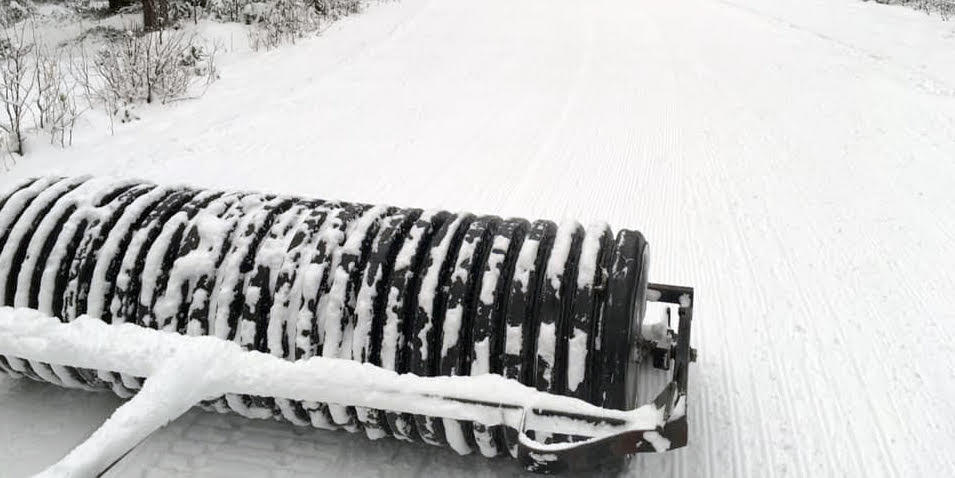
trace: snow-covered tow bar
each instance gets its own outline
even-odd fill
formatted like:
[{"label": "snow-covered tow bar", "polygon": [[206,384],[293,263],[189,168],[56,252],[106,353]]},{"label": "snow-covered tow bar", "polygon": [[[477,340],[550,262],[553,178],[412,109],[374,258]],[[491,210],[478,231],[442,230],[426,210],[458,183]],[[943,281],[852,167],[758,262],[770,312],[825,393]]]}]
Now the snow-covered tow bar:
[{"label": "snow-covered tow bar", "polygon": [[[554,223],[248,193],[207,191],[130,181],[50,177],[22,181],[0,198],[0,335],[0,372],[86,390],[108,390],[130,399],[86,441],[48,471],[49,475],[93,476],[105,470],[148,435],[197,404],[207,409],[312,426],[447,446],[458,452],[518,458],[529,470],[546,473],[587,469],[641,452],[662,452],[687,444],[687,386],[694,290],[647,282],[649,246],[639,232],[624,229],[613,235],[606,224]],[[647,379],[646,364],[673,373],[654,400],[637,408],[638,380]],[[650,304],[663,311],[658,320],[643,320]]]},{"label": "snow-covered tow bar", "polygon": [[[543,392],[497,375],[438,377],[418,377],[348,360],[314,357],[293,363],[264,353],[245,350],[234,343],[211,337],[182,336],[128,324],[113,326],[85,315],[67,324],[31,309],[0,308],[0,354],[34,362],[113,372],[146,378],[141,391],[120,407],[92,436],[43,474],[47,476],[97,476],[150,434],[203,401],[231,393],[360,406],[474,422],[488,426],[503,425],[520,431],[518,458],[531,471],[550,473],[590,469],[634,453],[668,451],[687,444],[686,396],[688,363],[693,359],[693,351],[686,346],[692,312],[692,290],[652,284],[651,289],[661,291],[660,300],[681,302],[678,332],[670,335],[674,343],[665,349],[646,343],[642,349],[657,365],[674,363],[672,379],[653,402],[628,412],[601,408],[573,398]],[[528,437],[530,433],[555,433],[587,438],[576,442],[545,444]]]}]

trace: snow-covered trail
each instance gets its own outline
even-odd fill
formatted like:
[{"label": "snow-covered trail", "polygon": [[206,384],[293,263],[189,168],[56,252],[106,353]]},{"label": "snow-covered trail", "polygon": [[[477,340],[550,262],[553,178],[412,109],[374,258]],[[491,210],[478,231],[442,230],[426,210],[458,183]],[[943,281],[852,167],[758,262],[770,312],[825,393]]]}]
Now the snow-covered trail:
[{"label": "snow-covered trail", "polygon": [[[653,245],[652,280],[694,285],[698,293],[694,341],[701,354],[691,376],[691,446],[675,453],[637,458],[630,471],[639,476],[955,476],[955,366],[952,361],[955,320],[955,25],[910,10],[848,0],[631,2],[620,0],[404,0],[375,6],[313,40],[232,63],[203,99],[148,113],[142,121],[108,138],[79,138],[75,148],[24,158],[2,181],[48,172],[93,172],[214,186],[279,191],[312,196],[551,218],[601,219],[642,230]],[[288,476],[297,473],[349,476],[454,472],[466,467],[481,475],[516,471],[512,461],[456,457],[451,452],[229,417],[192,412],[149,440],[119,466],[118,475]],[[119,401],[0,378],[0,444],[0,462],[12,463],[14,477],[54,462]]]}]

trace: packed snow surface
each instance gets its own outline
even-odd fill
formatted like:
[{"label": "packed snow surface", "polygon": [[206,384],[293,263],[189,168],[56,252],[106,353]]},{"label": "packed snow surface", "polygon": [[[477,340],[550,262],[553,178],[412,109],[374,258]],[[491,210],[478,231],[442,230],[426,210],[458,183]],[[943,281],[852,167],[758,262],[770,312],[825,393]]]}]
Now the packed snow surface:
[{"label": "packed snow surface", "polygon": [[[273,52],[235,58],[203,98],[150,109],[135,124],[118,125],[115,136],[78,135],[72,149],[35,151],[0,177],[4,188],[28,176],[56,173],[146,177],[160,183],[257,190],[367,202],[593,222],[640,229],[652,244],[651,280],[696,286],[694,341],[700,356],[690,373],[690,446],[677,452],[639,457],[630,464],[633,476],[955,476],[955,363],[955,294],[955,24],[905,8],[852,0],[631,2],[620,0],[403,0],[378,4],[313,38]],[[297,473],[358,477],[389,471],[405,475],[515,472],[515,462],[458,456],[450,450],[192,411],[150,437],[111,471],[112,476],[292,476]],[[4,475],[21,476],[48,467],[93,431],[120,402],[114,397],[0,377],[0,457]]]}]

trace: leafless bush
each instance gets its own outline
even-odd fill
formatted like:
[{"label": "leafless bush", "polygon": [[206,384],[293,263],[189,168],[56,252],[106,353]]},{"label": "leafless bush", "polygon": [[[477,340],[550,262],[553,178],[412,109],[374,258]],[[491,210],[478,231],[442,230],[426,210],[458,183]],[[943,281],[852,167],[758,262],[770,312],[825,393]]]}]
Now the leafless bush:
[{"label": "leafless bush", "polygon": [[0,131],[0,163],[5,171],[9,171],[12,166],[16,164],[16,156],[10,144],[10,137]]},{"label": "leafless bush", "polygon": [[[274,0],[169,0],[169,15],[176,20],[188,18],[195,19],[205,17],[224,21],[241,22],[249,24],[259,22],[273,6],[280,2]],[[302,0],[297,2],[310,7],[316,15],[334,20],[360,11],[364,0]],[[286,5],[278,8],[287,8]]]},{"label": "leafless bush", "polygon": [[120,29],[112,26],[105,25],[96,25],[84,31],[73,40],[72,43],[81,43],[87,41],[94,41],[98,39],[107,42],[112,42],[120,40],[125,34],[125,30]]},{"label": "leafless bush", "polygon": [[5,123],[0,123],[0,132],[7,137],[8,149],[22,156],[24,139],[23,132],[23,125],[26,114],[29,110],[28,102],[36,81],[30,70],[30,54],[34,48],[33,44],[27,42],[25,32],[26,26],[22,24],[18,27],[12,27],[4,32],[4,41],[0,45],[0,93],[0,98],[5,114]]},{"label": "leafless bush", "polygon": [[52,121],[52,117],[62,80],[62,72],[60,68],[59,55],[36,43],[33,57],[34,63],[33,71],[35,90],[33,101],[36,107],[36,114],[37,126],[41,129],[48,127]]},{"label": "leafless bush", "polygon": [[[199,87],[206,87],[218,77],[215,60],[218,47],[207,47],[195,37],[177,29],[148,32],[99,27],[91,29],[75,41],[56,48],[45,47],[34,29],[32,42],[26,41],[27,19],[33,9],[31,1],[0,0],[0,25],[14,25],[0,31],[0,104],[3,108],[0,124],[0,153],[11,151],[22,156],[24,148],[24,121],[32,117],[36,125],[35,131],[49,133],[51,143],[66,146],[71,144],[77,119],[89,108],[102,106],[107,110],[111,130],[114,119],[124,122],[136,119],[136,104],[157,102],[164,103],[188,98]],[[249,36],[253,49],[271,49],[285,43],[292,43],[319,30],[323,19],[334,20],[359,11],[365,0],[169,0],[165,4],[173,24],[188,17],[195,21],[202,17],[245,22],[254,25]],[[105,45],[94,51],[85,40],[87,36]]]},{"label": "leafless bush", "polygon": [[219,77],[215,58],[219,49],[218,44],[208,47],[199,42],[195,36],[179,31],[164,31],[145,33],[127,30],[118,38],[97,51],[93,51],[82,43],[71,45],[72,50],[66,55],[70,77],[74,83],[74,104],[79,99],[86,99],[82,103],[91,107],[103,107],[107,113],[112,131],[114,121],[127,122],[139,119],[135,111],[138,104],[156,102],[165,103],[194,97],[189,95],[201,92]]},{"label": "leafless bush", "polygon": [[263,9],[261,13],[253,9],[253,6],[264,4],[251,4],[246,10],[250,16],[254,14],[254,19],[248,22],[253,24],[253,28],[249,30],[250,46],[256,51],[263,49],[272,49],[286,43],[294,43],[299,39],[318,30],[320,23],[320,18],[314,7],[304,0],[278,0]]},{"label": "leafless bush", "polygon": [[906,5],[928,13],[938,13],[943,19],[948,20],[955,17],[955,0],[874,0],[878,3],[883,4],[897,4]]},{"label": "leafless bush", "polygon": [[54,90],[56,94],[52,95],[49,107],[49,121],[46,128],[49,132],[51,144],[58,144],[62,147],[72,145],[74,129],[77,121],[86,109],[80,106],[77,95],[65,76],[59,76]]},{"label": "leafless bush", "polygon": [[312,0],[316,11],[321,15],[336,20],[346,16],[360,12],[362,5],[362,0]]},{"label": "leafless bush", "polygon": [[[130,32],[119,41],[108,45],[96,54],[92,67],[97,82],[86,81],[87,85],[94,83],[90,90],[97,90],[91,96],[103,99],[108,105],[125,106],[143,102],[150,103],[157,101],[164,103],[185,97],[191,87],[197,84],[207,84],[216,79],[215,49],[206,49],[197,42],[195,37],[179,32],[160,31],[151,33],[137,34]],[[88,73],[79,76],[89,78]],[[116,109],[113,114],[120,112]]]},{"label": "leafless bush", "polygon": [[206,0],[201,3],[203,11],[199,14],[219,20],[235,22],[239,22],[243,20],[245,11],[247,6],[255,2],[255,0]]},{"label": "leafless bush", "polygon": [[35,64],[34,72],[36,86],[34,95],[35,113],[38,129],[49,132],[51,144],[58,144],[62,147],[72,144],[73,132],[77,120],[86,109],[80,107],[76,91],[77,82],[70,77],[68,69],[64,68],[63,51],[59,50],[52,51],[38,46],[34,52]]},{"label": "leafless bush", "polygon": [[114,95],[103,96],[104,89],[99,86],[91,57],[86,45],[81,42],[68,47],[69,49],[65,56],[69,59],[67,66],[70,78],[74,81],[75,87],[86,100],[87,104],[91,106],[97,104],[105,105],[107,112],[112,112],[116,110],[116,105],[108,102]]}]

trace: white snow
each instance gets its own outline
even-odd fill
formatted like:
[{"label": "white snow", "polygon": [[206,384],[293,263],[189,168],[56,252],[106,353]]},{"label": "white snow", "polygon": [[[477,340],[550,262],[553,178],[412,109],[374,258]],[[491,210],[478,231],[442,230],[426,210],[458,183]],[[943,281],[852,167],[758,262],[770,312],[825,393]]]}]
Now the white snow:
[{"label": "white snow", "polygon": [[573,241],[573,235],[579,226],[578,222],[571,220],[564,220],[560,225],[557,230],[553,246],[547,261],[545,275],[552,289],[557,291],[557,297],[560,298],[561,281]]},{"label": "white snow", "polygon": [[[159,327],[168,330],[178,330],[176,315],[184,300],[188,311],[192,296],[184,297],[181,289],[184,284],[195,285],[194,281],[204,273],[208,274],[215,269],[220,250],[212,244],[223,244],[223,234],[228,230],[227,219],[217,217],[230,209],[237,201],[235,194],[226,194],[208,203],[209,205],[197,212],[184,226],[183,239],[185,239],[191,228],[195,227],[199,241],[195,248],[187,253],[179,252],[172,265],[163,295],[156,299],[152,309]],[[218,242],[214,243],[207,242],[211,239]]]},{"label": "white snow", "polygon": [[383,330],[381,350],[382,360],[381,366],[390,370],[395,370],[396,354],[402,347],[405,339],[399,334],[399,327],[401,324],[401,320],[395,310],[399,301],[399,290],[392,286],[389,290],[388,300],[386,310],[386,321],[383,327]]},{"label": "white snow", "polygon": [[[578,296],[593,296],[594,283],[600,264],[598,264],[601,243],[601,239],[608,229],[608,225],[604,222],[594,222],[587,226],[581,246],[581,251],[576,282]],[[567,386],[569,391],[573,392],[577,390],[586,375],[588,353],[587,344],[590,332],[582,329],[576,325],[571,329],[568,342],[567,377]]]},{"label": "white snow", "polygon": [[[27,238],[32,239],[34,221],[44,215],[44,211],[52,208],[55,200],[72,186],[76,186],[82,180],[70,180],[50,181],[41,179],[29,187],[11,197],[9,201],[9,207],[4,207],[3,222],[8,222],[12,213],[19,213],[19,217],[14,225],[6,229],[7,237],[0,254],[0,264],[12,264],[17,260],[30,264],[31,260],[15,259],[15,254]],[[74,384],[68,377],[61,379],[56,373],[58,369],[54,369],[44,364],[35,364],[31,363],[29,367],[40,377],[57,384]],[[6,285],[10,271],[9,267],[3,267],[0,276],[0,304],[5,301],[14,302],[16,298],[5,298]],[[27,370],[27,366],[20,358],[8,356],[7,360],[12,370],[21,374]],[[34,196],[36,186],[46,186]],[[47,228],[39,228],[41,233],[48,232]],[[32,267],[28,274],[32,278]],[[28,204],[24,199],[31,198]],[[37,226],[43,226],[43,220]]]},{"label": "white snow", "polygon": [[472,451],[465,438],[463,429],[459,421],[451,419],[442,419],[446,439],[449,446],[456,452],[461,455],[467,455],[473,452]]},{"label": "white snow", "polygon": [[441,357],[446,356],[449,350],[457,344],[463,319],[464,311],[464,307],[459,305],[447,310],[442,327]]},{"label": "white snow", "polygon": [[539,239],[533,239],[527,238],[523,243],[518,256],[512,281],[519,285],[522,293],[528,293],[528,288],[530,280],[530,275],[535,269],[536,261],[540,244]]},{"label": "white snow", "polygon": [[[469,275],[473,262],[477,260],[475,256],[478,248],[485,239],[481,235],[470,240],[467,234],[458,249],[455,266],[451,274],[451,284],[461,283],[469,287],[474,287],[468,284]],[[460,332],[464,318],[464,308],[463,303],[453,304],[449,302],[442,327],[441,357],[446,357],[451,348],[459,344]],[[463,453],[464,446],[452,445],[455,450]],[[456,431],[461,431],[459,426]]]},{"label": "white snow", "polygon": [[[409,247],[402,247],[396,257],[394,265],[394,270],[407,270],[411,265],[417,248],[410,245],[418,246],[427,227],[420,227],[416,225],[411,228],[406,239],[406,243]],[[422,213],[418,220],[421,221],[430,221],[439,212],[435,210],[429,210]]]},{"label": "white snow", "polygon": [[[540,241],[536,239],[526,238],[521,245],[512,279],[511,288],[519,287],[521,293],[527,294],[530,280],[530,275],[535,269]],[[504,349],[506,354],[514,356],[520,356],[523,346],[523,329],[522,324],[508,325],[505,328],[505,340]],[[517,293],[515,289],[512,293]]]},{"label": "white snow", "polygon": [[556,324],[552,322],[542,322],[539,326],[537,341],[537,358],[544,361],[547,365],[541,370],[543,379],[549,384],[552,382],[553,367],[556,356],[556,349],[557,335]]},{"label": "white snow", "polygon": [[[390,286],[387,299],[385,322],[383,326],[381,349],[381,366],[389,370],[395,370],[396,364],[396,355],[403,346],[406,339],[400,332],[399,328],[402,323],[402,319],[397,312],[403,305],[398,289]],[[417,222],[431,221],[436,213],[433,209],[423,212],[416,223],[410,230],[396,257],[393,273],[393,277],[403,277],[405,281],[409,280],[412,274],[411,265],[418,247],[422,240],[427,227],[418,225]]]},{"label": "white snow", "polygon": [[505,328],[505,352],[510,355],[519,356],[522,349],[522,327],[519,325],[507,325]]},{"label": "white snow", "polygon": [[76,189],[73,193],[83,194],[75,199],[76,210],[63,225],[47,259],[46,265],[41,275],[41,281],[38,298],[38,309],[47,313],[52,313],[54,288],[57,271],[66,255],[66,245],[74,236],[81,220],[90,218],[94,213],[94,206],[99,200],[104,189],[104,182],[93,179]]},{"label": "white snow", "polygon": [[[280,215],[275,221],[270,231],[266,237],[259,245],[255,258],[255,263],[251,273],[247,275],[244,288],[246,292],[245,301],[245,307],[254,311],[261,298],[261,286],[250,286],[250,280],[258,274],[258,267],[268,267],[269,271],[266,286],[270,292],[275,289],[274,285],[285,260],[289,244],[293,237],[289,232],[300,222],[305,211],[305,207],[300,204],[296,204]],[[240,337],[239,343],[248,347],[254,346],[256,319],[250,320],[243,316],[241,326],[243,333]],[[273,343],[280,343],[285,329],[283,325],[272,327],[272,320],[267,325],[267,340]],[[278,324],[284,324],[285,316],[271,317]]]},{"label": "white snow", "polygon": [[[61,151],[39,145],[0,177],[3,189],[27,176],[60,173],[144,177],[158,183],[279,192],[334,199],[548,218],[569,217],[640,229],[653,245],[651,279],[697,287],[694,344],[701,354],[690,375],[690,447],[676,453],[637,457],[629,466],[633,476],[954,476],[951,399],[955,394],[951,339],[955,334],[955,240],[955,202],[951,192],[955,170],[955,24],[908,9],[852,0],[688,0],[677,2],[534,0],[403,0],[375,5],[314,38],[270,53],[234,59],[202,99],[154,107],[138,122],[118,125],[114,136],[78,134],[73,148]],[[318,431],[193,411],[150,438],[112,470],[114,476],[264,475],[304,473],[360,477],[390,469],[439,475],[514,473],[513,461],[463,458],[433,448]],[[0,459],[11,476],[30,475],[57,460],[118,404],[110,397],[0,378]]]},{"label": "white snow", "polygon": [[[21,307],[27,307],[29,292],[32,287],[32,281],[41,252],[55,226],[70,207],[74,207],[88,197],[88,189],[84,188],[89,181],[85,178],[78,178],[74,181],[66,180],[56,185],[60,187],[74,187],[69,192],[60,197],[43,217],[33,234],[20,268],[14,301],[14,306]],[[43,379],[56,384],[70,386],[79,385],[76,381],[66,374],[60,366],[30,362],[33,371]],[[10,360],[13,367],[20,366],[17,359]],[[0,263],[9,263],[9,260],[0,259]],[[58,375],[67,375],[65,379],[61,379]],[[7,245],[12,244],[8,239]]]},{"label": "white snow", "polygon": [[665,451],[669,449],[671,441],[665,438],[655,431],[651,431],[644,434],[644,439],[648,441],[653,446],[655,450],[660,451]]},{"label": "white snow", "polygon": [[[298,312],[296,323],[296,348],[302,351],[301,357],[307,358],[315,353],[312,343],[317,340],[320,344],[324,337],[324,316],[308,309],[308,298],[309,297],[316,297],[318,293],[328,281],[326,268],[329,261],[322,259],[320,263],[309,262],[302,272],[302,292],[310,295],[303,298],[301,307]],[[340,246],[344,238],[342,214],[343,210],[339,209],[331,215],[326,220],[321,226],[317,238],[317,242],[314,250],[323,247],[332,255]],[[316,321],[316,329],[319,337],[306,336],[304,332],[312,330],[312,320]],[[316,306],[321,308],[321,302]]]},{"label": "white snow", "polygon": [[502,236],[495,236],[492,245],[492,249],[488,257],[487,264],[482,279],[479,295],[480,302],[486,305],[492,305],[494,301],[494,295],[501,272],[500,268],[506,258],[506,254],[510,244],[510,238]]},{"label": "white snow", "polygon": [[173,236],[184,229],[190,219],[185,211],[181,211],[172,215],[165,223],[161,231],[146,254],[141,276],[141,283],[138,303],[147,307],[147,312],[142,318],[144,326],[156,325],[155,320],[159,314],[166,314],[170,313],[165,306],[160,306],[158,309],[152,306],[157,291],[157,282],[161,273],[167,272],[164,259],[170,247],[178,247],[172,240]]},{"label": "white snow", "polygon": [[568,342],[567,384],[568,391],[576,391],[586,375],[586,360],[588,352],[587,347],[588,332],[575,327],[571,332]]},{"label": "white snow", "polygon": [[427,336],[433,326],[434,309],[440,273],[455,234],[466,216],[462,214],[456,217],[447,228],[446,234],[442,237],[437,245],[432,245],[429,251],[427,270],[422,278],[418,295],[418,305],[424,312],[429,319],[417,334],[421,345],[419,349],[421,360],[427,361],[429,356],[429,350]]},{"label": "white snow", "polygon": [[[260,199],[257,195],[247,195],[232,204],[221,218],[211,214],[215,209],[205,208],[199,212],[193,220],[200,239],[198,247],[187,261],[190,265],[186,268],[195,277],[208,276],[213,283],[205,285],[210,289],[197,288],[193,291],[189,305],[189,317],[208,305],[206,324],[202,324],[200,320],[191,318],[187,324],[186,331],[188,335],[202,335],[213,329],[214,305],[209,301],[215,292],[215,280],[210,278],[216,273],[220,256],[224,258],[226,243],[225,238],[237,227],[243,213],[250,208],[258,208]],[[176,265],[173,265],[173,274],[175,274]]]},{"label": "white snow", "polygon": [[481,340],[474,343],[474,357],[471,364],[471,375],[478,375],[490,373],[490,367],[489,363],[490,355],[490,349],[489,338],[486,337]]},{"label": "white snow", "polygon": [[[329,210],[324,206],[314,207],[291,233],[293,238],[298,234],[304,235],[301,243],[287,251],[288,256],[282,265],[279,276],[291,281],[276,290],[272,306],[269,312],[268,335],[269,352],[274,355],[294,359],[298,331],[297,327],[298,315],[303,299],[302,288],[305,274],[298,273],[312,258],[319,235],[327,220],[316,226],[311,222],[327,216]],[[287,418],[293,417],[284,409]],[[284,403],[279,403],[280,407],[285,407]]]},{"label": "white snow", "polygon": [[35,229],[20,268],[14,300],[14,305],[26,307],[28,300],[33,276],[43,248],[54,228],[71,206],[75,207],[77,199],[85,198],[83,186],[87,178],[77,178],[77,180],[69,182],[64,182],[63,186],[73,186],[71,190],[59,198],[46,213],[42,214],[42,219]]},{"label": "white snow", "polygon": [[[16,253],[22,246],[24,240],[33,236],[33,224],[36,218],[42,218],[45,211],[51,207],[54,201],[66,191],[69,186],[76,185],[76,181],[66,180],[61,180],[46,187],[35,196],[26,208],[22,210],[19,217],[14,225],[6,229],[7,237],[0,253],[0,264],[12,264]],[[10,271],[10,267],[2,267],[0,271],[0,296],[0,303],[6,302],[6,284]],[[42,184],[44,181],[36,181]]]},{"label": "white snow", "polygon": [[594,222],[586,228],[585,235],[581,247],[581,256],[578,264],[577,289],[581,290],[589,287],[593,287],[593,283],[597,270],[598,255],[600,252],[601,238],[609,226],[603,222]]},{"label": "white snow", "polygon": [[20,215],[33,199],[38,194],[51,184],[53,177],[41,177],[28,186],[21,189],[22,182],[15,182],[5,189],[10,191],[17,190],[14,194],[9,196],[0,213],[0,225],[3,231],[11,231]]},{"label": "white snow", "polygon": [[[332,263],[331,288],[319,303],[320,313],[324,318],[325,341],[322,352],[323,357],[344,358],[351,358],[351,336],[354,325],[351,317],[346,317],[346,305],[354,300],[355,292],[350,285],[352,274],[357,265],[356,261],[342,264],[343,258],[349,256],[356,258],[360,255],[362,244],[370,230],[382,217],[387,210],[385,206],[375,206],[367,211],[351,225],[347,238],[342,246],[336,250]],[[347,324],[343,324],[343,318],[347,320]]]},{"label": "white snow", "polygon": [[[370,269],[366,268],[366,273],[362,275],[361,286],[356,299],[355,316],[355,326],[352,343],[350,347],[350,357],[356,360],[364,362],[370,351],[370,340],[374,319],[374,303],[378,293],[378,285],[383,279],[382,265],[379,265],[374,271],[374,276]],[[379,246],[379,240],[382,236],[378,235],[372,250],[377,250]]]},{"label": "white snow", "polygon": [[669,339],[667,334],[668,328],[677,326],[678,317],[675,306],[671,309],[670,304],[656,303],[649,303],[646,310],[640,333],[642,338],[656,342],[664,346],[669,345]]},{"label": "white snow", "polygon": [[90,286],[87,305],[88,314],[95,317],[99,317],[105,309],[104,299],[107,269],[117,253],[121,242],[135,222],[142,217],[147,208],[153,205],[170,192],[169,188],[160,186],[134,200],[126,209],[121,217],[111,230],[100,251],[100,256],[95,265]]},{"label": "white snow", "polygon": [[[558,300],[560,300],[564,272],[573,242],[573,236],[580,226],[578,222],[571,220],[566,220],[561,223],[556,232],[554,243],[547,260],[544,274],[549,286]],[[541,322],[539,326],[537,340],[537,348],[538,368],[543,360],[543,366],[539,370],[539,375],[549,386],[553,380],[553,369],[556,359],[556,352],[558,336],[557,323],[560,317],[540,317]]]},{"label": "white snow", "polygon": [[[379,205],[368,209],[356,220],[348,226],[348,233],[344,243],[335,252],[331,264],[331,286],[327,294],[322,297],[319,303],[319,316],[323,317],[325,334],[322,352],[322,357],[350,359],[352,352],[352,339],[354,331],[354,320],[351,312],[345,309],[354,306],[356,292],[351,284],[353,271],[358,267],[357,259],[360,255],[363,243],[373,230],[373,226],[379,222],[387,211],[387,207]],[[336,424],[345,426],[350,432],[356,425],[352,423],[346,408],[335,404],[329,404],[329,410]]]},{"label": "white snow", "polygon": [[[481,454],[486,457],[493,457],[497,456],[498,451],[497,447],[494,443],[492,434],[487,432],[487,430],[477,431],[474,433],[475,441]],[[477,428],[481,425],[479,425],[474,428]]]},{"label": "white snow", "polygon": [[[71,215],[70,221],[88,220],[88,223],[76,248],[69,271],[69,278],[63,297],[64,306],[63,315],[65,319],[70,320],[78,315],[77,308],[83,293],[81,289],[85,278],[81,277],[81,268],[86,266],[89,260],[98,256],[102,249],[102,245],[99,241],[103,228],[108,226],[114,215],[127,204],[126,196],[134,192],[138,194],[148,190],[152,186],[144,186],[133,179],[116,183],[113,188],[100,190],[101,197],[96,197],[94,204],[100,204],[100,206],[77,211],[77,214]],[[115,197],[105,200],[110,194],[115,194]],[[52,265],[48,260],[47,267]]]},{"label": "white snow", "polygon": [[253,196],[244,199],[243,215],[239,217],[235,232],[232,236],[231,247],[217,270],[215,284],[212,290],[212,299],[209,304],[209,317],[211,334],[221,338],[228,338],[233,332],[229,327],[230,307],[236,299],[235,292],[237,285],[244,279],[244,275],[241,271],[241,266],[249,252],[255,239],[255,231],[262,227],[272,208],[283,200],[277,199],[269,199],[263,196]]}]

